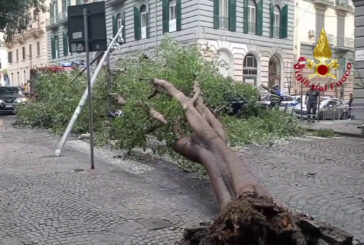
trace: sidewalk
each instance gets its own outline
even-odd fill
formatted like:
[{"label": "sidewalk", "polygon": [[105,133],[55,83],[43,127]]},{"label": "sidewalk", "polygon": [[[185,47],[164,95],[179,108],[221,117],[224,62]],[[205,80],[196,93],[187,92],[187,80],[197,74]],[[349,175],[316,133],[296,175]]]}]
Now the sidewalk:
[{"label": "sidewalk", "polygon": [[318,121],[315,123],[308,123],[305,121],[301,121],[299,122],[300,126],[306,129],[312,130],[327,129],[331,129],[336,133],[354,136],[360,136],[364,137],[363,133],[362,135],[363,129],[359,127],[363,127],[363,121],[361,120],[326,120],[324,121]]}]

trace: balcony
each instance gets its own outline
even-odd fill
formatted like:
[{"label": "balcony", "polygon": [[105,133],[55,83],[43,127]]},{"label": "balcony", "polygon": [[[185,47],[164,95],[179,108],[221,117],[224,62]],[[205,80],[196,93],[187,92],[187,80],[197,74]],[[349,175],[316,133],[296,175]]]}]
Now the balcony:
[{"label": "balcony", "polygon": [[340,10],[349,11],[353,11],[353,7],[351,6],[350,5],[347,0],[336,0],[336,9]]},{"label": "balcony", "polygon": [[335,37],[335,36],[331,34],[327,34],[328,42],[329,40],[330,46],[331,46],[338,50],[348,51],[354,49],[354,38],[345,37],[339,36]]},{"label": "balcony", "polygon": [[327,6],[334,6],[335,4],[335,0],[311,0],[313,3],[318,4],[324,5]]},{"label": "balcony", "polygon": [[[112,6],[121,5],[127,0],[108,0],[108,3]],[[94,2],[96,2],[95,0]]]}]

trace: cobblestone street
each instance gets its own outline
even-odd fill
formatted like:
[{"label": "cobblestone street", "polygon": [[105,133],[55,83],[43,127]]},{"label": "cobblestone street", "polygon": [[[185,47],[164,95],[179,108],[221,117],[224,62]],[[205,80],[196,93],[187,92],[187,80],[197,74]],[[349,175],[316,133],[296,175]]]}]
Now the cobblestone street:
[{"label": "cobblestone street", "polygon": [[[17,129],[10,125],[15,119],[11,116],[0,116],[0,245],[36,244],[41,245],[66,244],[126,245],[133,244],[173,244],[180,239],[183,229],[216,217],[218,209],[209,181],[197,180],[194,175],[185,173],[173,164],[157,159],[142,160],[137,162],[118,159],[118,152],[98,149],[96,153],[96,170],[90,170],[87,144],[81,141],[70,139],[63,157],[56,158],[52,156],[57,144],[57,138],[42,130]],[[293,210],[306,213],[320,220],[339,227],[353,234],[357,243],[364,243],[364,139],[343,137],[327,139],[308,137],[277,144],[270,147],[250,146],[239,149],[239,156],[278,201]]]}]

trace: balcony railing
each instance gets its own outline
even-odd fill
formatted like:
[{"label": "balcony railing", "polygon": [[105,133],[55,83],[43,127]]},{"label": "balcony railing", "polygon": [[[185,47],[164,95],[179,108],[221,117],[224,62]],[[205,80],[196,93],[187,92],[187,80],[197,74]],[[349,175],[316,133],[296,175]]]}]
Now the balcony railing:
[{"label": "balcony railing", "polygon": [[229,26],[229,18],[221,16],[219,18],[219,29],[222,29],[227,30]]},{"label": "balcony railing", "polygon": [[348,10],[352,11],[353,9],[348,2],[348,0],[336,0],[336,7],[339,8]]},{"label": "balcony railing", "polygon": [[353,38],[338,36],[337,37],[331,34],[327,34],[328,42],[329,40],[330,45],[335,47],[338,48],[346,48],[353,49],[354,47],[354,40]]},{"label": "balcony railing", "polygon": [[273,27],[273,37],[276,38],[280,38],[281,28],[282,27]]},{"label": "balcony railing", "polygon": [[312,2],[317,3],[323,4],[326,5],[335,5],[335,0],[312,0]]},{"label": "balcony railing", "polygon": [[247,23],[248,27],[248,33],[255,34],[256,34],[256,23],[254,22],[249,22]]}]

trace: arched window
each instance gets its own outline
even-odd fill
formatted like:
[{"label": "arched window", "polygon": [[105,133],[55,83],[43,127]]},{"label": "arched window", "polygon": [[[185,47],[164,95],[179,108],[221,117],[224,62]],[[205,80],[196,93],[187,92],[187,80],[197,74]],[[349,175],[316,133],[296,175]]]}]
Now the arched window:
[{"label": "arched window", "polygon": [[173,32],[176,31],[177,24],[176,15],[176,0],[169,0],[169,32]]},{"label": "arched window", "polygon": [[281,15],[279,7],[276,5],[275,7],[274,5],[273,16],[274,17],[273,24],[274,22],[273,29],[273,36],[277,38],[281,37],[280,36],[281,17]]},{"label": "arched window", "polygon": [[231,54],[228,50],[220,49],[218,52],[217,66],[219,73],[225,77],[231,76],[229,77],[234,77],[234,68]]},{"label": "arched window", "polygon": [[144,3],[140,8],[141,27],[141,39],[143,39],[147,38],[148,20],[148,12],[147,7]]},{"label": "arched window", "polygon": [[249,21],[248,32],[251,33],[255,34],[256,32],[256,26],[257,16],[256,18],[257,13],[256,9],[256,5],[254,1],[255,0],[249,0],[248,11],[248,16]]},{"label": "arched window", "polygon": [[243,78],[244,82],[257,85],[257,69],[258,69],[257,65],[257,61],[254,55],[252,54],[247,54],[244,59],[243,66]]}]

